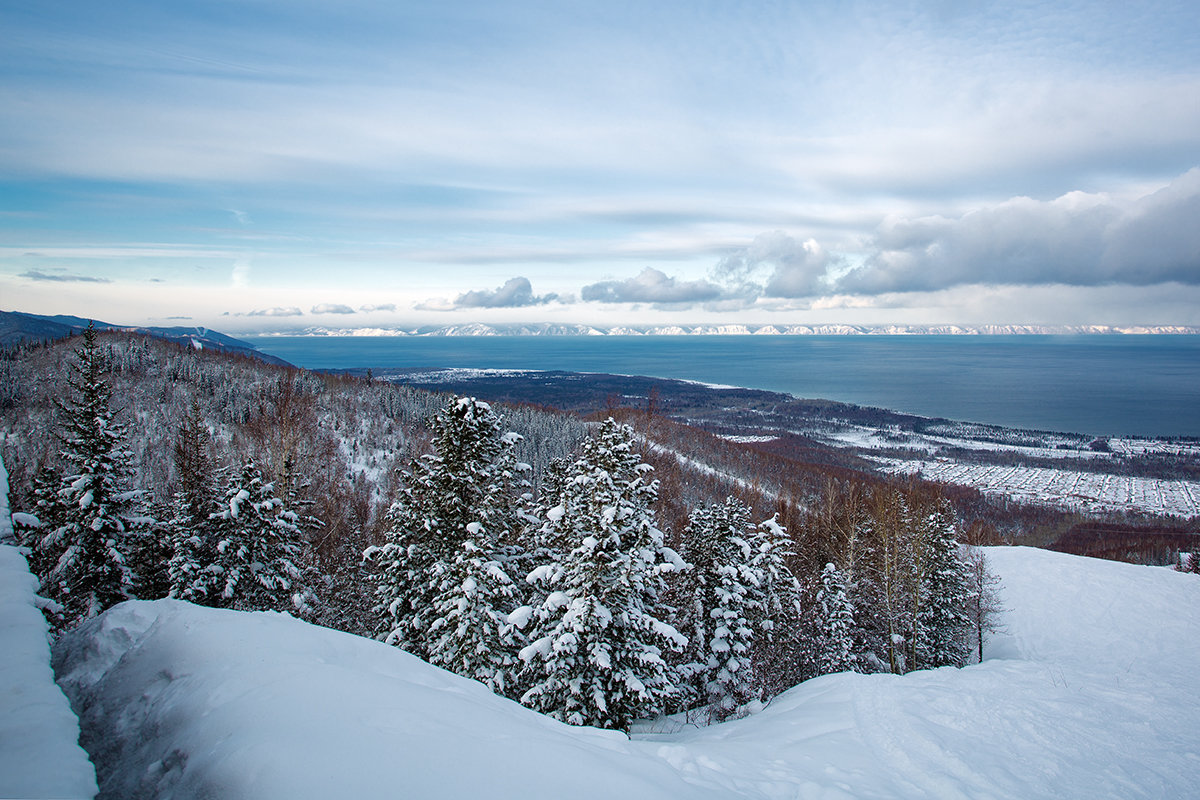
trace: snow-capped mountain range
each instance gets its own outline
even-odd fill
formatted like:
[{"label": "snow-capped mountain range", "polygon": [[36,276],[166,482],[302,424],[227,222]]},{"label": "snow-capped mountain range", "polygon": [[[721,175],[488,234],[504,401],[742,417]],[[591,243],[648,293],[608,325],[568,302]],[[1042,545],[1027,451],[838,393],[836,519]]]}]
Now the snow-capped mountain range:
[{"label": "snow-capped mountain range", "polygon": [[1181,335],[1200,334],[1200,326],[1168,325],[1124,326],[1092,325],[881,325],[875,326],[842,324],[794,325],[754,325],[734,324],[712,325],[615,326],[607,327],[582,324],[498,324],[468,323],[438,327],[400,328],[349,328],[337,329],[314,327],[262,335],[307,336],[665,336],[710,335],[728,336],[747,335],[1086,335]]}]

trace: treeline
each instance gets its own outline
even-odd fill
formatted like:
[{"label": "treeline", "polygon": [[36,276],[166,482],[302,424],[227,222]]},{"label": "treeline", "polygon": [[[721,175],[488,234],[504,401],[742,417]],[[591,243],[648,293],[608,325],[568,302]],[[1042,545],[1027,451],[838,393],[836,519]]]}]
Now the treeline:
[{"label": "treeline", "polygon": [[[283,610],[355,633],[374,635],[567,722],[625,729],[635,719],[691,708],[718,720],[739,714],[807,677],[844,670],[896,672],[965,663],[979,650],[996,600],[980,553],[960,546],[954,512],[946,500],[917,486],[866,485],[827,476],[819,492],[784,493],[785,484],[725,473],[738,459],[732,450],[708,467],[700,450],[678,461],[682,427],[631,426],[606,418],[587,434],[579,419],[522,407],[500,417],[486,404],[466,398],[444,398],[351,378],[331,378],[89,332],[65,361],[45,348],[42,368],[29,368],[18,387],[28,412],[9,419],[4,452],[31,487],[22,506],[38,518],[23,534],[55,628],[69,628],[124,599],[170,596],[216,607]],[[652,447],[672,482],[669,526],[658,515],[662,485],[640,454]],[[119,388],[125,411],[113,411]]]},{"label": "treeline", "polygon": [[1195,525],[1174,527],[1125,525],[1097,522],[1085,522],[1074,526],[1050,545],[1048,549],[1073,554],[1141,564],[1183,564],[1185,554],[1200,551],[1200,536]]}]

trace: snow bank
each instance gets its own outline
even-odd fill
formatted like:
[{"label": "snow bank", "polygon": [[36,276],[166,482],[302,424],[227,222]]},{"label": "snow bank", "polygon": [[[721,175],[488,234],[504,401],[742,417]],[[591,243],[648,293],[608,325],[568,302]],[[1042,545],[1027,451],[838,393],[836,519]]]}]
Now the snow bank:
[{"label": "snow bank", "polygon": [[[80,727],[51,671],[47,627],[35,596],[38,586],[19,548],[0,543],[0,721],[0,798],[91,798],[97,791],[95,773],[85,751],[78,745]],[[9,540],[12,534],[7,474],[0,462],[0,540]]]},{"label": "snow bank", "polygon": [[83,711],[84,741],[96,761],[104,796],[126,798],[161,797],[281,798],[516,798],[629,798],[714,797],[650,753],[640,752],[618,733],[568,727],[493,695],[481,685],[436,669],[395,648],[272,613],[249,613],[201,608],[176,600],[123,603],[62,640],[55,653],[61,682]]},{"label": "snow bank", "polygon": [[991,548],[988,555],[1004,582],[1007,632],[995,639],[986,663],[960,670],[945,668],[902,676],[841,674],[816,679],[787,692],[756,716],[706,728],[689,728],[661,720],[633,737],[561,725],[488,693],[482,686],[435,669],[393,648],[274,615],[204,609],[173,601],[125,603],[90,623],[55,649],[60,678],[84,714],[85,743],[94,750],[106,794],[115,797],[281,797],[762,798],[1155,798],[1192,796],[1200,747],[1200,706],[1194,669],[1200,661],[1200,578],[1160,568],[1139,567],[1022,548]]}]

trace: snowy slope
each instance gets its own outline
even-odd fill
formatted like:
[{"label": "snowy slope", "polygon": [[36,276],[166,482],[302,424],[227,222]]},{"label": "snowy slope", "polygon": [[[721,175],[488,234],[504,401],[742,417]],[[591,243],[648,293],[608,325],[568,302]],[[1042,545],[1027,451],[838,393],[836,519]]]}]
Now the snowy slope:
[{"label": "snowy slope", "polygon": [[570,728],[492,694],[480,684],[454,676],[382,643],[308,625],[273,612],[248,613],[201,608],[175,600],[124,603],[88,625],[56,651],[61,681],[76,700],[86,698],[85,739],[102,775],[112,768],[116,776],[101,786],[110,797],[332,798],[589,797],[663,798],[719,796],[688,785],[683,776],[652,753],[633,748],[621,733]]},{"label": "snowy slope", "polygon": [[[79,725],[49,667],[50,652],[46,622],[34,597],[39,584],[30,572],[19,548],[0,543],[0,798],[90,798],[96,794],[96,776],[84,750],[78,746]],[[12,532],[8,500],[7,474],[0,462],[0,540],[10,539]]]},{"label": "snowy slope", "polygon": [[85,712],[85,728],[100,731],[95,752],[110,797],[327,797],[864,798],[1154,798],[1194,796],[1196,767],[1200,760],[1200,705],[1194,668],[1200,661],[1200,581],[1195,576],[1021,548],[992,548],[988,552],[1003,581],[1008,632],[996,639],[984,665],[895,676],[832,675],[809,682],[783,695],[754,717],[704,729],[671,730],[667,721],[630,741],[618,734],[562,726],[383,645],[273,615],[210,610],[171,601],[123,604],[64,641],[55,652],[64,687]]}]

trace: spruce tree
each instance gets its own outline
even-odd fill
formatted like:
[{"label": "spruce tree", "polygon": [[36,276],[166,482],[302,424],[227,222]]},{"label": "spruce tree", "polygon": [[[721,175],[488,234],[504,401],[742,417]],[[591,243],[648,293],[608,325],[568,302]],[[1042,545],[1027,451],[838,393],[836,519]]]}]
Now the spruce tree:
[{"label": "spruce tree", "polygon": [[562,560],[536,568],[527,579],[542,586],[545,599],[535,608],[523,609],[516,615],[520,623],[532,618],[531,643],[519,653],[528,666],[528,689],[520,699],[526,705],[567,723],[628,730],[632,721],[659,713],[678,692],[673,671],[662,656],[664,648],[680,650],[687,640],[656,615],[664,572],[684,567],[680,557],[663,545],[663,534],[656,526],[651,506],[657,495],[657,482],[648,479],[650,468],[634,451],[634,432],[609,418],[583,445],[581,455],[562,482],[557,504],[546,510],[542,533],[545,541],[562,543]]},{"label": "spruce tree", "polygon": [[786,528],[774,516],[759,523],[751,533],[752,567],[760,577],[759,600],[754,604],[756,628],[761,632],[755,652],[757,680],[768,697],[801,682],[805,678],[803,652],[805,644],[800,623],[802,612],[802,587],[789,565],[793,552],[793,542]]},{"label": "spruce tree", "polygon": [[971,581],[968,566],[960,555],[954,511],[947,500],[939,498],[923,519],[924,530],[916,539],[920,544],[921,579],[919,607],[914,615],[912,636],[914,641],[912,669],[966,665],[970,656],[970,629]]},{"label": "spruce tree", "polygon": [[815,659],[816,674],[830,674],[853,669],[856,661],[854,651],[854,608],[849,598],[844,577],[833,563],[827,563],[821,574],[820,587],[816,593],[813,608],[815,619],[813,627]]},{"label": "spruce tree", "polygon": [[151,522],[144,512],[140,493],[132,489],[131,455],[125,446],[125,428],[116,422],[110,405],[111,389],[103,379],[107,362],[97,342],[95,327],[88,324],[68,381],[68,397],[55,403],[61,415],[62,430],[59,436],[65,469],[49,515],[53,525],[34,550],[46,569],[42,577],[42,593],[62,606],[54,624],[60,628],[69,628],[136,594],[136,577],[129,563],[133,536]]},{"label": "spruce tree", "polygon": [[519,436],[502,431],[500,420],[487,404],[472,398],[454,398],[433,417],[433,452],[420,457],[405,473],[401,498],[389,509],[387,540],[383,546],[369,548],[363,556],[373,563],[383,639],[435,664],[481,681],[500,693],[510,689],[515,668],[513,632],[506,619],[515,604],[515,588],[506,570],[514,555],[503,544],[515,540],[524,522],[521,511],[527,499],[526,466],[515,461],[514,448]]},{"label": "spruce tree", "polygon": [[216,522],[210,517],[220,512],[215,489],[209,437],[198,402],[194,398],[189,414],[181,424],[174,444],[174,459],[178,488],[174,495],[173,515],[169,523],[172,550],[169,562],[170,596],[204,605],[219,605],[224,587],[218,585],[215,567],[217,563]]},{"label": "spruce tree", "polygon": [[296,514],[287,509],[282,499],[276,496],[273,484],[265,481],[254,460],[246,461],[240,473],[230,477],[219,511],[212,515],[216,530],[215,564],[211,567],[217,592],[211,605],[251,611],[266,610],[291,611],[297,606],[293,598],[302,592],[297,583],[300,573],[296,564],[303,542]]},{"label": "spruce tree", "polygon": [[691,661],[687,668],[696,696],[708,705],[711,719],[724,720],[756,697],[751,654],[756,641],[755,619],[766,619],[765,575],[755,561],[756,552],[752,546],[757,531],[750,521],[750,509],[731,496],[722,504],[704,506],[693,511],[685,534],[683,556],[692,566],[684,578]]}]

